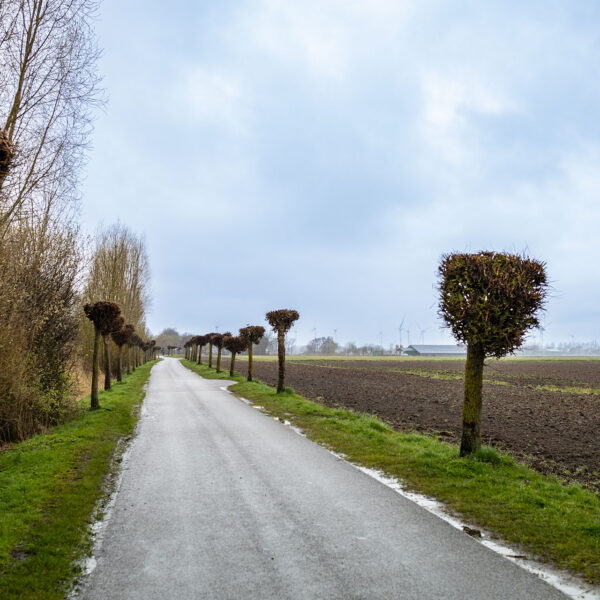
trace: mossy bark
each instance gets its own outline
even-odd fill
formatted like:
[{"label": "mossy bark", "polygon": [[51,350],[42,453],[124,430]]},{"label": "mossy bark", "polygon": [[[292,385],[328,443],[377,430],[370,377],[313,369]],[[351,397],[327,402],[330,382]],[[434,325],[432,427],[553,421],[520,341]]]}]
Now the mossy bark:
[{"label": "mossy bark", "polygon": [[213,349],[213,348],[212,344],[209,344],[209,360],[208,365],[211,369],[212,367]]},{"label": "mossy bark", "polygon": [[123,348],[121,344],[118,348],[117,372],[117,373],[116,377],[118,382],[122,382],[122,354]]},{"label": "mossy bark", "polygon": [[99,369],[99,357],[100,333],[97,327],[95,328],[93,352],[92,373],[91,400],[91,409],[98,409],[99,407],[98,389]]},{"label": "mossy bark", "polygon": [[482,392],[483,373],[485,354],[483,346],[479,344],[468,344],[465,368],[464,398],[463,407],[463,428],[460,452],[460,456],[468,456],[481,448],[481,426]]},{"label": "mossy bark", "polygon": [[203,346],[201,345],[199,345],[198,350],[198,355],[197,364],[201,365],[202,363],[202,350]]},{"label": "mossy bark", "polygon": [[248,347],[248,372],[247,381],[251,382],[252,380],[253,375],[252,370],[253,362],[252,364],[253,356],[253,348],[252,350],[253,345],[252,342],[249,342]]},{"label": "mossy bark", "polygon": [[277,336],[278,340],[278,378],[277,393],[282,393],[285,388],[285,334],[283,331],[279,331]]},{"label": "mossy bark", "polygon": [[230,365],[230,369],[229,373],[232,378],[234,375],[234,368],[236,355],[237,354],[233,353],[231,355]]},{"label": "mossy bark", "polygon": [[104,369],[105,377],[104,390],[111,390],[111,375],[110,354],[109,341],[108,336],[103,337],[104,343]]},{"label": "mossy bark", "polygon": [[218,347],[217,356],[216,367],[216,371],[218,374],[221,370],[220,368],[221,364],[222,348],[220,347]]}]

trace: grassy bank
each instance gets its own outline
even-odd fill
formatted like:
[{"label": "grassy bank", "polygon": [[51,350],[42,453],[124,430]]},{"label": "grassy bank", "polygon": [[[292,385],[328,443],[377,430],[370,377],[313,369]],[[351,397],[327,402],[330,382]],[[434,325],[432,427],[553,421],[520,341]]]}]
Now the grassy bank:
[{"label": "grassy bank", "polygon": [[[119,440],[132,434],[137,421],[137,408],[144,395],[143,386],[149,376],[154,361],[139,368],[120,383],[114,383],[112,391],[100,393],[100,410],[84,410],[79,418],[10,448],[0,453],[0,599],[63,599],[65,591],[77,572],[74,560],[91,548],[88,530],[92,513],[103,492],[103,484],[112,464],[112,457]],[[89,408],[89,397],[81,402]]]},{"label": "grassy bank", "polygon": [[[288,420],[302,429],[309,438],[348,457],[350,461],[382,471],[405,482],[411,489],[434,497],[474,525],[493,531],[511,544],[517,544],[540,559],[577,572],[591,583],[600,584],[600,498],[576,485],[565,486],[557,479],[541,475],[490,448],[485,448],[472,459],[460,458],[457,447],[423,435],[398,433],[381,420],[344,409],[333,409],[307,400],[291,391],[277,396],[273,388],[258,382],[248,383],[238,374],[232,378],[238,382],[230,390],[252,401],[273,416]],[[183,360],[184,365],[205,377],[231,379],[228,372],[216,373],[214,369]]]}]

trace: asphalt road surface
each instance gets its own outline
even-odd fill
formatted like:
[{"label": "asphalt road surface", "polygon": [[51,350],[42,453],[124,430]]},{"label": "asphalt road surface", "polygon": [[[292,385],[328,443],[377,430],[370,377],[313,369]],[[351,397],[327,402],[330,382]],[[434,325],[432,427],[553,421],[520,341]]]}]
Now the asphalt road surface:
[{"label": "asphalt road surface", "polygon": [[140,423],[100,548],[96,552],[97,566],[85,582],[79,597],[88,600],[296,599],[553,600],[565,595],[335,456],[221,389],[225,382],[204,379],[184,368],[176,359],[165,359],[153,369]]}]

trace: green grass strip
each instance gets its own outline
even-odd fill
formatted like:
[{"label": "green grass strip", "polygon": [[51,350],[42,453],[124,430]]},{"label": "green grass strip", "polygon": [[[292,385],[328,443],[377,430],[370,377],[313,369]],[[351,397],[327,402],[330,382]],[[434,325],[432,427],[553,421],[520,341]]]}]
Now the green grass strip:
[{"label": "green grass strip", "polygon": [[[62,599],[79,570],[77,559],[89,552],[91,545],[89,530],[95,507],[105,492],[103,486],[111,467],[113,454],[119,440],[132,434],[138,418],[137,408],[145,394],[143,387],[155,362],[150,362],[139,368],[120,383],[113,384],[112,390],[100,393],[100,410],[86,410],[76,419],[10,448],[0,453],[0,597],[4,600]],[[82,401],[82,406],[90,407],[89,397]]]},{"label": "green grass strip", "polygon": [[491,448],[483,448],[474,458],[459,458],[458,447],[425,435],[401,433],[374,417],[343,409],[334,409],[309,401],[290,390],[277,396],[273,387],[257,382],[248,383],[238,374],[231,378],[228,372],[216,373],[214,369],[183,360],[185,366],[206,378],[234,379],[237,383],[229,390],[263,407],[268,414],[290,421],[314,441],[346,456],[352,462],[376,469],[399,479],[411,489],[436,498],[468,522],[493,532],[511,544],[516,544],[540,560],[577,572],[591,583],[600,583],[600,498],[577,485],[565,485],[557,478],[542,475]]}]

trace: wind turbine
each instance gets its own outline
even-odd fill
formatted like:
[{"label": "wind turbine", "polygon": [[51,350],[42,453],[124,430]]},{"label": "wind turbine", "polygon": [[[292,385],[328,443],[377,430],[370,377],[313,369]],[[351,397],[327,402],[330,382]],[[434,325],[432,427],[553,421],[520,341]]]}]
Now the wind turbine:
[{"label": "wind turbine", "polygon": [[424,335],[427,330],[428,329],[423,329],[418,323],[417,326],[420,332],[421,336],[421,344],[425,345],[424,344]]},{"label": "wind turbine", "polygon": [[402,345],[402,331],[405,329],[403,328],[405,321],[405,316],[403,316],[402,320],[398,328],[399,334],[399,343],[401,347]]}]

